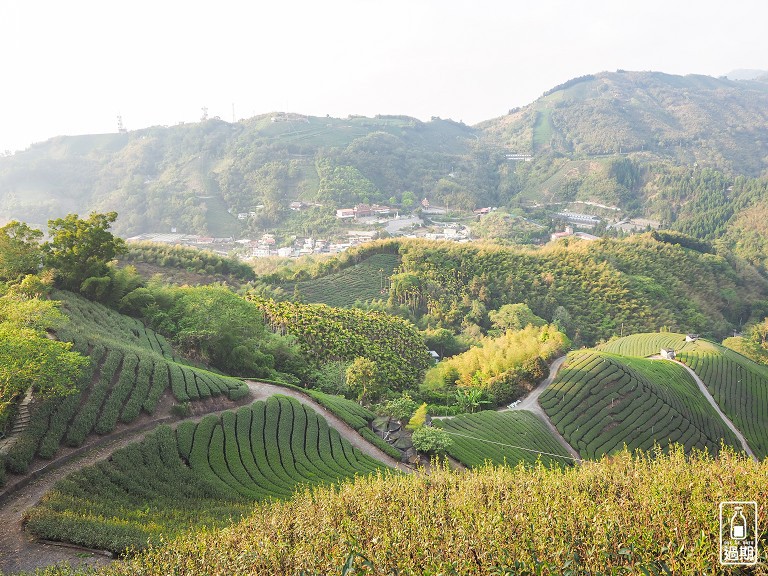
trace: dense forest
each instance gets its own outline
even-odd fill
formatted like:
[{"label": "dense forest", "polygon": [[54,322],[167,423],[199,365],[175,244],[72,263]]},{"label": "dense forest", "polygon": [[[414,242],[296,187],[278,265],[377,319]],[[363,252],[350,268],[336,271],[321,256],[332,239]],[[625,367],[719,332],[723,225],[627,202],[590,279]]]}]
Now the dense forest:
[{"label": "dense forest", "polygon": [[563,243],[537,250],[474,244],[461,246],[407,241],[397,242],[402,261],[399,271],[391,278],[390,303],[407,305],[425,326],[440,326],[467,333],[482,333],[491,327],[489,313],[507,304],[523,302],[537,315],[562,327],[577,344],[591,344],[618,334],[654,330],[664,327],[723,336],[734,326],[764,315],[768,283],[758,272],[742,261],[681,246],[679,242],[657,240],[652,233],[621,240]]}]

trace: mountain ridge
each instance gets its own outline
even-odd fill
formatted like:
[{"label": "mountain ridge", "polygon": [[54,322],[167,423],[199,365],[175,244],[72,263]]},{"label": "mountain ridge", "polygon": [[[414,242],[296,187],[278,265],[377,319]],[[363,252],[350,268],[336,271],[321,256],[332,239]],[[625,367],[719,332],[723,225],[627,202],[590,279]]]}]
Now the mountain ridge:
[{"label": "mountain ridge", "polygon": [[[168,127],[156,126],[126,133],[57,137],[14,155],[0,158],[0,219],[19,219],[42,227],[46,220],[71,212],[117,210],[121,215],[115,230],[126,236],[147,232],[171,231],[225,237],[278,231],[285,235],[346,233],[335,217],[335,209],[362,203],[379,203],[408,211],[424,196],[433,204],[464,211],[486,206],[504,206],[513,211],[551,202],[583,200],[618,206],[623,212],[653,218],[672,226],[690,198],[670,197],[658,177],[674,176],[672,188],[683,188],[686,171],[715,170],[727,180],[768,176],[768,83],[695,75],[679,76],[657,72],[599,72],[569,80],[549,90],[531,104],[473,126],[436,117],[427,122],[406,116],[323,118],[274,111],[232,124],[219,119]],[[302,201],[309,206],[299,211],[288,209],[291,202]],[[549,224],[548,216],[539,214],[539,223]],[[254,214],[245,220],[237,220],[240,213]]]}]

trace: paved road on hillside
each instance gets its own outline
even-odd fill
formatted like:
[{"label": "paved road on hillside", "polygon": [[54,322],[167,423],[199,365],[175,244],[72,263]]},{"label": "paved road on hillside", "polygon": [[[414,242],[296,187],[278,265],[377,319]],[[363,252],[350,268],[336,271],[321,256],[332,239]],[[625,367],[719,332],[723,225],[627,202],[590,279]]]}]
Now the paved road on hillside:
[{"label": "paved road on hillside", "polygon": [[[20,571],[30,571],[66,561],[73,565],[103,565],[111,561],[108,557],[97,554],[85,558],[82,549],[43,543],[35,539],[22,529],[22,519],[25,512],[39,502],[40,498],[52,488],[55,483],[70,473],[108,458],[115,450],[139,441],[154,430],[155,426],[147,430],[145,423],[142,429],[124,431],[120,437],[114,434],[102,437],[81,455],[69,461],[63,456],[53,463],[64,462],[23,487],[5,496],[1,492],[0,515],[0,573],[14,573]],[[362,452],[404,472],[412,472],[409,468],[398,462],[365,440],[353,429],[322,406],[300,392],[270,384],[248,381],[248,386],[252,393],[253,401],[266,399],[277,394],[293,397],[322,415],[341,435]],[[183,420],[178,420],[171,423],[174,427],[183,421],[200,421],[207,413]],[[163,417],[154,421],[158,425],[168,422]],[[215,414],[225,411],[221,410],[209,413]]]},{"label": "paved road on hillside", "polygon": [[541,407],[539,403],[539,398],[546,388],[552,383],[565,360],[567,356],[562,356],[557,358],[551,363],[549,376],[544,380],[532,391],[513,408],[505,408],[501,411],[512,410],[526,410],[536,415],[547,427],[574,459],[581,461],[580,455],[565,439],[562,435],[552,423],[548,416]]},{"label": "paved road on hillside", "polygon": [[[680,361],[674,360],[673,361],[685,368],[694,379],[702,393],[724,422],[738,438],[745,452],[752,458],[757,461],[758,460],[750,448],[744,436],[736,427],[733,423],[722,411],[704,384],[695,371]],[[662,359],[654,357],[653,359]]]}]

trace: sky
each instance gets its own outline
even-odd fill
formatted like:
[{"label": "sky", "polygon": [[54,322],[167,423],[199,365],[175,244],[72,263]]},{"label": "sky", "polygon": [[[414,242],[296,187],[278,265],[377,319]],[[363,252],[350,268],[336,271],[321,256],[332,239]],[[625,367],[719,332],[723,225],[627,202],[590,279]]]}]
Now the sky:
[{"label": "sky", "polygon": [[116,132],[118,113],[127,129],[199,121],[204,106],[210,115],[230,121],[279,110],[319,116],[402,114],[428,121],[433,115],[471,124],[506,114],[509,109],[528,104],[552,87],[576,76],[619,69],[719,76],[736,69],[768,69],[768,3],[764,0],[527,0],[266,0],[200,2],[196,0],[0,0],[0,152],[19,150],[58,135]]}]

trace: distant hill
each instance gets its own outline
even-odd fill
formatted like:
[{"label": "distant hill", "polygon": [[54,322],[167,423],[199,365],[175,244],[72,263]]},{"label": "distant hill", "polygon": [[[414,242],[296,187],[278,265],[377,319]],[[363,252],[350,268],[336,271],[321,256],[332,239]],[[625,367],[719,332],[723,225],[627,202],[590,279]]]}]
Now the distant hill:
[{"label": "distant hill", "polygon": [[[336,207],[364,202],[399,205],[404,191],[472,209],[480,197],[488,205],[496,191],[496,164],[475,151],[476,130],[464,124],[438,119],[425,123],[409,117],[352,117],[344,119],[268,114],[231,124],[214,118],[197,124],[150,128],[119,134],[58,137],[32,146],[28,150],[0,159],[0,220],[13,218],[42,225],[49,219],[73,212],[117,210],[121,216],[114,229],[125,235],[176,229],[180,232],[222,236],[239,235],[250,226],[260,229],[283,227],[296,219],[288,204],[296,200],[310,203],[296,228],[301,233],[309,221],[315,229],[333,225]],[[250,223],[238,220],[237,213],[257,213]]]},{"label": "distant hill", "polygon": [[737,69],[729,72],[724,76],[731,80],[755,80],[768,75],[768,71],[764,70],[750,69]]},{"label": "distant hill", "polygon": [[749,83],[696,75],[678,76],[654,72],[606,72],[573,79],[550,90],[533,103],[506,116],[479,125],[486,135],[521,153],[539,153],[547,151],[573,158],[620,153],[641,153],[646,160],[659,159],[688,164],[697,162],[701,165],[756,176],[766,169],[765,158],[768,151],[768,86],[758,83]]},{"label": "distant hill", "polygon": [[[424,122],[405,116],[325,118],[275,112],[232,123],[217,119],[169,127],[155,127],[124,133],[53,138],[14,155],[0,158],[0,221],[15,218],[44,227],[46,220],[72,212],[116,210],[121,215],[114,228],[121,235],[172,231],[221,237],[257,237],[264,232],[275,233],[279,242],[288,243],[292,236],[340,234],[347,226],[335,218],[335,209],[360,203],[377,203],[408,211],[424,196],[433,204],[464,211],[497,205],[549,227],[555,213],[574,201],[598,203],[610,208],[578,208],[612,218],[641,216],[700,237],[716,239],[737,227],[728,243],[733,247],[755,216],[730,223],[736,214],[768,199],[756,186],[768,183],[768,75],[743,80],[646,72],[616,71],[586,75],[555,86],[531,104],[474,126],[437,118]],[[758,239],[742,250],[754,262],[762,264],[767,257]],[[304,202],[300,210],[289,208],[292,201]]]}]

